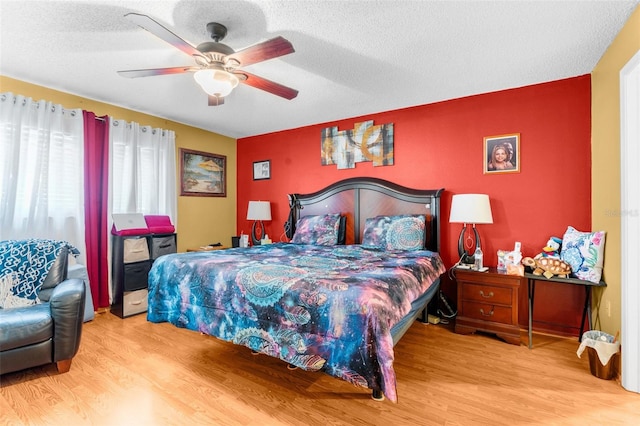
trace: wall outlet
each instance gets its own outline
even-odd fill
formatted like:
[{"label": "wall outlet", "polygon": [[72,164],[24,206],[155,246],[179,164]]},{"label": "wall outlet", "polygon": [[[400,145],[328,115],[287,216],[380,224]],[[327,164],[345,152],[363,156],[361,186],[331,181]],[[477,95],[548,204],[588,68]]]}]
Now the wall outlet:
[{"label": "wall outlet", "polygon": [[610,300],[607,300],[606,305],[607,315],[610,319],[611,315],[611,304]]}]

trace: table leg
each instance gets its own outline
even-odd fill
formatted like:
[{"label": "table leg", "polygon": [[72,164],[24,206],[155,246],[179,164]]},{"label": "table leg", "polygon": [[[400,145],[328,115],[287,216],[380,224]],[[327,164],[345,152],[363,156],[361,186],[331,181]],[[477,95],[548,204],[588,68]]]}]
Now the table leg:
[{"label": "table leg", "polygon": [[529,321],[528,328],[528,344],[530,350],[532,347],[532,332],[533,310],[534,300],[535,284],[535,280],[529,279],[528,282],[528,294],[529,308],[528,317]]},{"label": "table leg", "polygon": [[586,295],[585,296],[585,302],[582,315],[581,322],[579,340],[581,342],[584,329],[584,325],[585,319],[588,314],[589,324],[589,330],[592,326],[591,323],[590,300],[590,286],[584,286]]},{"label": "table leg", "polygon": [[589,286],[588,289],[588,300],[587,309],[588,321],[589,329],[592,330],[593,328],[592,311],[591,307],[592,299],[592,293],[593,291],[591,286]]}]

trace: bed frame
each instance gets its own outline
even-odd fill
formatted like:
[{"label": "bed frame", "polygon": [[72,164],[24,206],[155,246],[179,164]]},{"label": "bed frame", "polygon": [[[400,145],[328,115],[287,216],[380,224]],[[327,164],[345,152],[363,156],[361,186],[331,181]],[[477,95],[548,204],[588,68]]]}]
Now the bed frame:
[{"label": "bed frame", "polygon": [[[289,239],[294,235],[296,222],[301,216],[340,213],[346,220],[340,223],[339,244],[361,244],[366,219],[379,215],[422,214],[426,215],[425,249],[440,252],[440,197],[445,189],[423,190],[408,188],[382,179],[367,177],[361,177],[342,180],[316,192],[308,194],[289,194],[290,210],[289,219],[285,225]],[[421,322],[427,322],[427,305],[439,291],[439,281],[426,293],[412,304],[412,312],[398,324],[392,328],[393,344],[395,345],[411,326],[416,319],[422,314]],[[372,398],[376,400],[384,400],[381,391],[373,390]]]},{"label": "bed frame", "polygon": [[440,198],[444,189],[422,190],[405,187],[382,179],[367,177],[358,177],[340,181],[316,192],[308,194],[289,194],[289,201],[292,214],[288,222],[289,238],[294,234],[296,221],[303,216],[336,213],[340,213],[346,217],[346,227],[345,244],[357,244],[361,242],[366,218],[382,215],[413,214],[426,214],[426,225],[425,248],[435,252],[440,252]]}]

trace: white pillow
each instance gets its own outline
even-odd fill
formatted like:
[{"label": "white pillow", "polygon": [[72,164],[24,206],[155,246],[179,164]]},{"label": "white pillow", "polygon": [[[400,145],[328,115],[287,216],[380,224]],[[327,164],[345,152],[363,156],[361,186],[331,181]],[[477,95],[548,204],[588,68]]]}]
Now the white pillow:
[{"label": "white pillow", "polygon": [[576,278],[596,283],[600,283],[604,259],[605,231],[589,232],[581,232],[570,226],[569,226],[563,237],[561,252],[561,259],[571,265],[572,273]]}]

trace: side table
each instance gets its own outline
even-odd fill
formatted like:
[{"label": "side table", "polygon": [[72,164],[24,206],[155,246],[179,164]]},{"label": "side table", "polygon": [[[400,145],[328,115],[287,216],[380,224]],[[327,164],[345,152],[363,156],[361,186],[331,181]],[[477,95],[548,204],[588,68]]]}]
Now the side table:
[{"label": "side table", "polygon": [[589,330],[593,326],[591,309],[592,291],[593,287],[605,287],[608,285],[602,279],[597,283],[574,278],[564,278],[556,276],[550,278],[526,272],[525,277],[528,283],[529,322],[528,326],[529,342],[529,349],[532,349],[532,333],[534,305],[535,287],[536,281],[542,281],[559,283],[564,284],[580,285],[584,287],[585,291],[585,298],[580,328],[579,341],[581,341],[584,328],[585,318],[588,319]]},{"label": "side table", "polygon": [[457,298],[458,314],[456,318],[455,333],[470,334],[478,330],[493,333],[510,344],[521,345],[520,329],[518,323],[518,292],[522,281],[522,277],[499,272],[494,267],[485,272],[455,268],[454,273],[457,283]]}]

